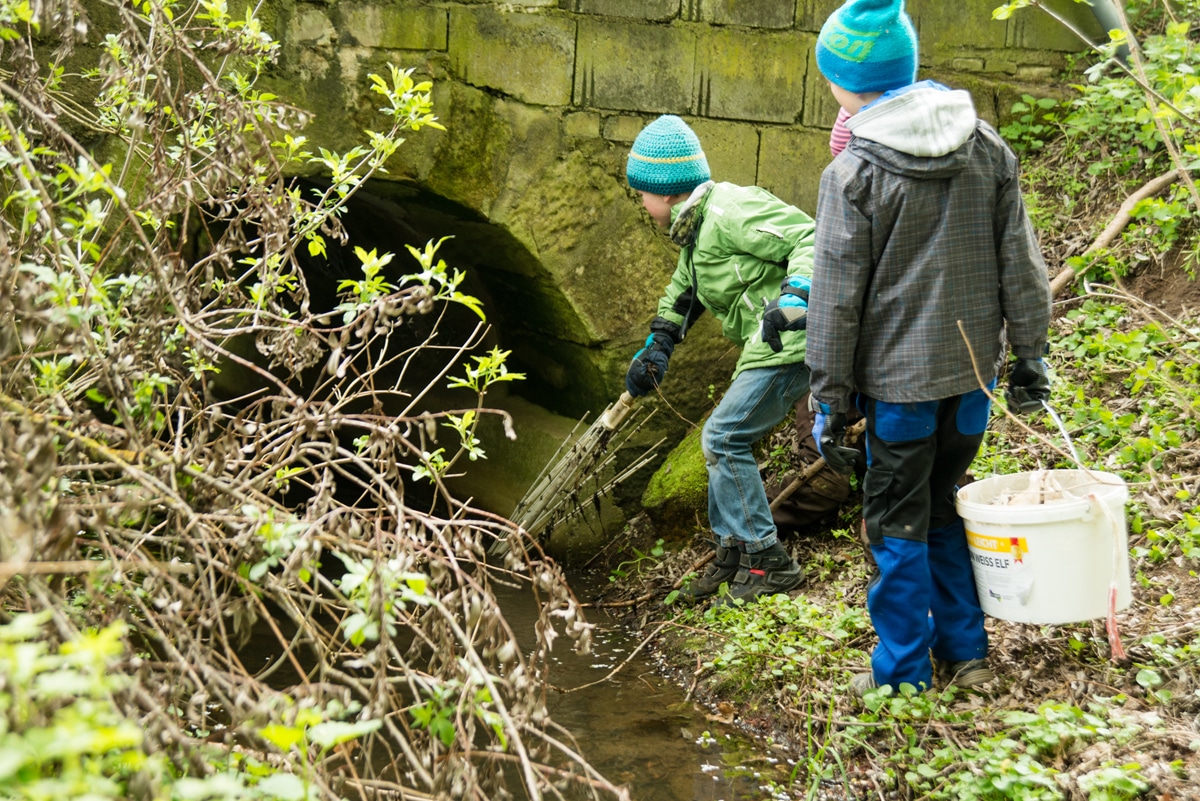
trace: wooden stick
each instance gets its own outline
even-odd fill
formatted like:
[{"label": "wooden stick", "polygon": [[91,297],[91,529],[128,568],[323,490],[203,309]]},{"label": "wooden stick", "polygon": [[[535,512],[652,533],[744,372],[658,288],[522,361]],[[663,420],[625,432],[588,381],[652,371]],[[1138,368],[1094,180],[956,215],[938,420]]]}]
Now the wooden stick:
[{"label": "wooden stick", "polygon": [[[770,504],[770,509],[774,511],[795,492],[819,473],[826,464],[824,458],[819,458],[808,466],[773,499]],[[845,442],[852,445],[865,430],[866,422],[863,418],[847,429]]]},{"label": "wooden stick", "polygon": [[[1174,169],[1149,181],[1123,201],[1114,217],[1101,233],[1084,252],[1084,256],[1110,244],[1132,219],[1132,209],[1141,201],[1155,195],[1172,184],[1181,174],[1180,170]],[[1050,283],[1050,296],[1054,297],[1075,279],[1076,275],[1072,267],[1064,267]]]}]

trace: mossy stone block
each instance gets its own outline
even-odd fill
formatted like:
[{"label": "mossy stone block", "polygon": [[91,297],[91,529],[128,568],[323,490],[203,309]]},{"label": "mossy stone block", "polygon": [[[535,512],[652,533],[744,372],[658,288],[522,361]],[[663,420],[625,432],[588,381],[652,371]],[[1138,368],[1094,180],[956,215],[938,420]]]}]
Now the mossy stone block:
[{"label": "mossy stone block", "polygon": [[919,33],[922,63],[929,63],[935,46],[963,49],[1003,47],[1007,34],[1005,22],[992,19],[992,10],[998,5],[992,0],[957,0],[957,2],[935,2],[909,3],[908,10]]},{"label": "mossy stone block", "polygon": [[[1006,45],[1011,48],[1068,52],[1079,52],[1086,48],[1070,30],[1045,13],[1028,13],[1036,9],[1028,9],[1013,15],[1008,21]],[[1046,7],[1067,20],[1094,42],[1106,42],[1110,39],[1095,17],[1088,4],[1072,2],[1072,0],[1048,0]]]},{"label": "mossy stone block", "polygon": [[706,465],[701,443],[702,428],[696,427],[669,453],[651,477],[642,496],[642,505],[658,532],[664,535],[664,539],[681,539],[691,533],[697,525],[708,526],[708,493]]},{"label": "mossy stone block", "polygon": [[616,143],[626,150],[631,145],[637,136],[649,121],[639,116],[625,115],[612,115],[605,119],[603,125],[603,135],[606,140]]},{"label": "mossy stone block", "polygon": [[790,123],[798,120],[804,107],[804,90],[809,54],[816,40],[811,34],[796,32],[749,32],[742,30],[713,28],[700,38],[696,92],[701,115],[729,119]]},{"label": "mossy stone block", "polygon": [[[523,8],[553,8],[557,7],[559,0],[523,0],[518,4],[503,4]],[[495,0],[454,0],[458,3],[466,5],[487,5],[492,6],[503,5]]]},{"label": "mossy stone block", "polygon": [[[818,32],[831,13],[842,5],[845,0],[798,0],[796,11],[796,28],[803,31]],[[916,4],[910,4],[910,10]]]},{"label": "mossy stone block", "polygon": [[568,18],[517,12],[505,12],[489,7],[455,7],[450,12],[449,52],[453,71],[464,81],[475,86],[486,87],[510,95],[524,102],[539,105],[567,105],[571,99],[571,81],[575,52],[575,21]]},{"label": "mossy stone block", "polygon": [[446,9],[427,7],[411,7],[370,3],[342,5],[342,26],[344,31],[362,46],[390,49],[413,50],[446,50],[448,45],[448,13]]},{"label": "mossy stone block", "polygon": [[495,100],[497,114],[504,120],[510,133],[508,145],[510,157],[504,181],[505,189],[491,211],[493,218],[502,219],[508,207],[516,203],[531,184],[542,181],[544,173],[561,158],[561,154],[569,150],[564,138],[558,114],[553,114],[542,108],[534,107],[505,98]]},{"label": "mossy stone block", "polygon": [[494,97],[488,93],[460,83],[450,83],[450,103],[434,107],[441,119],[452,121],[438,139],[438,146],[425,178],[430,189],[443,197],[486,214],[504,186],[509,162],[513,155],[509,148],[513,138],[509,122],[498,113]]},{"label": "mossy stone block", "polygon": [[574,103],[580,106],[637,111],[645,113],[690,113],[694,107],[694,67],[696,59],[696,33],[689,27],[641,24],[610,19],[585,18],[579,20],[578,56],[574,84]]},{"label": "mossy stone block", "polygon": [[319,47],[331,44],[337,40],[337,33],[333,23],[327,14],[316,8],[305,6],[297,9],[295,14],[288,21],[286,42]]},{"label": "mossy stone block", "polygon": [[763,131],[759,162],[759,185],[809,214],[815,216],[819,182],[822,171],[832,158],[829,148],[829,134],[824,131],[776,128],[768,128]]},{"label": "mossy stone block", "polygon": [[576,138],[593,139],[600,137],[601,123],[601,117],[598,113],[587,111],[581,111],[567,113],[564,118],[564,131],[567,136]]},{"label": "mossy stone block", "polygon": [[714,180],[744,185],[754,185],[757,181],[759,134],[755,126],[747,123],[729,122],[706,119],[692,119],[689,123],[701,141]]},{"label": "mossy stone block", "polygon": [[680,0],[561,0],[560,7],[577,13],[658,21],[667,21],[676,17],[680,10]]},{"label": "mossy stone block", "polygon": [[831,129],[835,123],[840,107],[834,98],[828,81],[820,72],[816,64],[815,47],[810,49],[805,92],[805,100],[801,122],[807,127]]},{"label": "mossy stone block", "polygon": [[796,8],[796,0],[699,0],[698,16],[700,20],[712,22],[718,25],[731,25],[770,29],[790,28],[794,20]]}]

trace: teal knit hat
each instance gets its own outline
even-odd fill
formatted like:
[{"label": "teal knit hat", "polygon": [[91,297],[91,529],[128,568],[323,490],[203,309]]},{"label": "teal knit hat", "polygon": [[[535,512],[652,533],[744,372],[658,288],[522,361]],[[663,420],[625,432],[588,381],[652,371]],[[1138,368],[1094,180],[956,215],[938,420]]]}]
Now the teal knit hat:
[{"label": "teal knit hat", "polygon": [[698,138],[688,125],[677,116],[663,115],[646,126],[636,137],[627,160],[626,176],[630,186],[636,190],[662,195],[672,195],[690,192],[697,186],[710,179],[710,170]]},{"label": "teal knit hat", "polygon": [[909,85],[915,81],[917,68],[917,37],[911,21],[904,9],[904,0],[849,0],[828,17],[818,36],[816,54],[818,68],[825,78],[847,91],[860,94],[886,91]]}]

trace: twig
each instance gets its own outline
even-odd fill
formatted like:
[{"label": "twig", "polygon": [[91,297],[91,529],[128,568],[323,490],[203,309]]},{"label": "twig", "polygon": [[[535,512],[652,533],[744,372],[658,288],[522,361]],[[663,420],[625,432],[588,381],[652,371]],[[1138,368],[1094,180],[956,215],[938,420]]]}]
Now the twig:
[{"label": "twig", "polygon": [[12,562],[0,563],[0,579],[6,579],[21,575],[59,575],[92,573],[103,569],[124,570],[151,570],[173,573],[191,573],[196,571],[197,566],[189,563],[169,562],[116,562],[105,560],[71,560],[67,561],[48,561]]},{"label": "twig", "polygon": [[[1173,183],[1183,172],[1178,169],[1173,169],[1148,182],[1125,199],[1121,204],[1116,215],[1085,251],[1082,255],[1087,255],[1108,246],[1132,219],[1132,211],[1139,202],[1157,194]],[[1052,299],[1077,277],[1073,268],[1066,266],[1050,282],[1050,294]]]},{"label": "twig", "polygon": [[602,683],[609,680],[619,672],[652,640],[658,635],[660,631],[673,621],[668,620],[661,623],[635,647],[624,661],[603,677],[592,682],[570,689],[554,688],[563,693],[570,693],[579,691]]},{"label": "twig", "polygon": [[393,783],[367,779],[355,779],[344,782],[346,786],[353,787],[359,791],[373,794],[378,799],[403,799],[403,801],[433,801],[436,797],[418,791],[408,787],[400,788]]},{"label": "twig", "polygon": [[692,564],[692,566],[679,577],[672,585],[673,590],[681,588],[686,577],[695,572],[706,565],[715,558],[715,549],[709,551],[702,557]]},{"label": "twig", "polygon": [[658,594],[655,590],[634,598],[621,601],[589,603],[580,603],[581,608],[624,608],[634,606],[654,599]]},{"label": "twig", "polygon": [[[775,510],[802,486],[813,479],[827,463],[820,457],[808,466],[773,499],[770,504],[770,510]],[[846,444],[852,444],[864,433],[866,425],[865,419],[857,422],[846,431],[845,440]]]},{"label": "twig", "polygon": [[1067,460],[1074,461],[1074,457],[1054,444],[1043,434],[1035,430],[1016,415],[1006,405],[999,402],[984,380],[980,371],[975,353],[960,319],[957,324],[969,354],[979,387],[989,399],[995,405],[1012,421],[1025,431]]}]

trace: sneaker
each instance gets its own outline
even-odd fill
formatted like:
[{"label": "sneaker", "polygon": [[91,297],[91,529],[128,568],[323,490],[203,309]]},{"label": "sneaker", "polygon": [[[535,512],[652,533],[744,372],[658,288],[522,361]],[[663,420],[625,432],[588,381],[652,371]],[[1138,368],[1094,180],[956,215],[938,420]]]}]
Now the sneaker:
[{"label": "sneaker", "polygon": [[737,575],[741,553],[736,547],[727,548],[715,544],[715,556],[703,574],[688,581],[679,591],[679,596],[682,600],[694,602],[708,598],[716,594],[722,585],[732,582]]},{"label": "sneaker", "polygon": [[805,572],[780,543],[776,543],[770,547],[755,554],[741,553],[739,567],[727,594],[723,595],[719,603],[726,606],[738,600],[749,603],[762,596],[788,592],[802,585],[806,578]]},{"label": "sneaker", "polygon": [[862,698],[868,690],[874,689],[879,686],[874,679],[872,672],[867,672],[854,675],[851,680],[850,685],[851,693],[858,698]]},{"label": "sneaker", "polygon": [[985,659],[979,658],[957,662],[937,661],[937,667],[939,675],[946,684],[964,688],[975,688],[995,679],[995,675],[988,665]]}]

